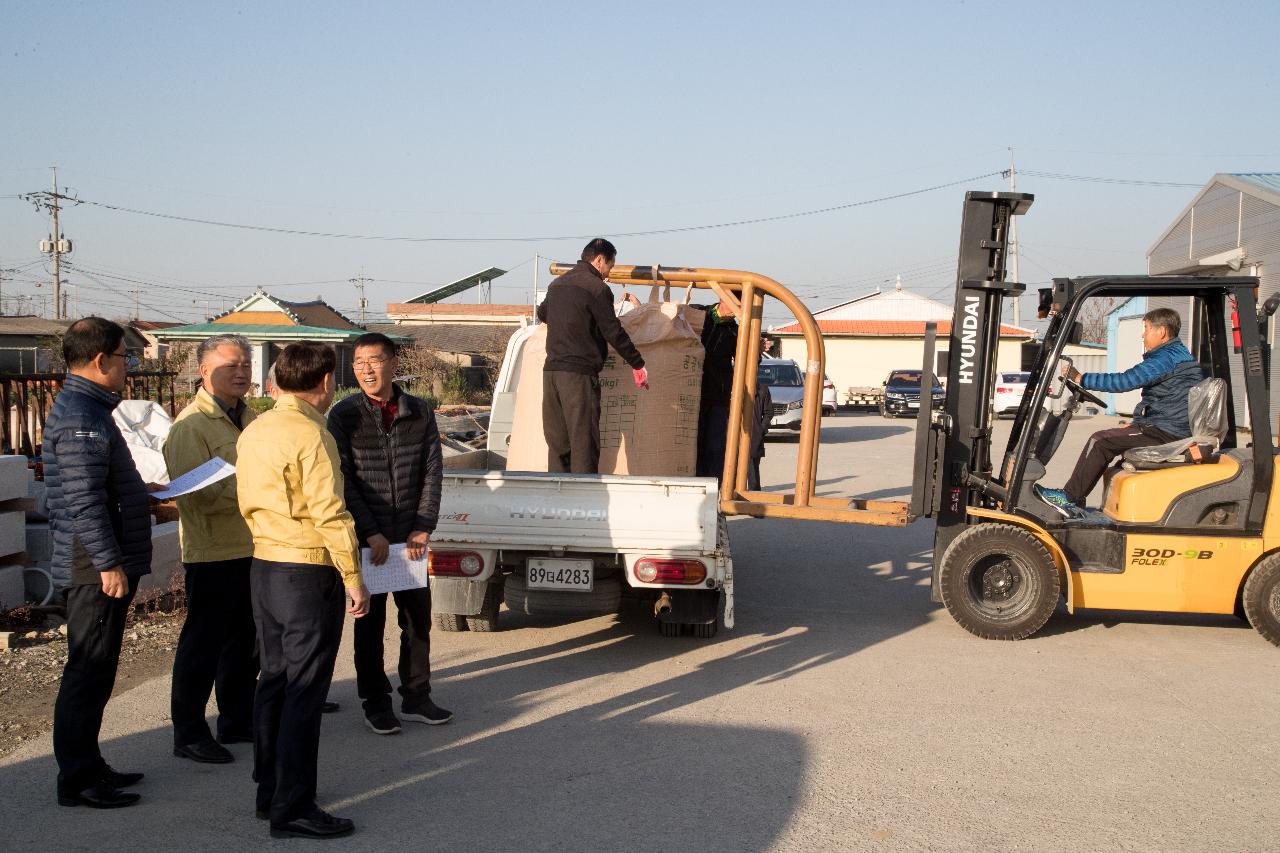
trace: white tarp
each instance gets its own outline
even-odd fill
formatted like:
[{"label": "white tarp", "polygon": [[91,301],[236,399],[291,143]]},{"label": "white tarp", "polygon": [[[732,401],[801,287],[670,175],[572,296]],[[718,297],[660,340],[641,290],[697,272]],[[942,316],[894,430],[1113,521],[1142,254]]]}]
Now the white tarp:
[{"label": "white tarp", "polygon": [[114,409],[113,418],[123,435],[142,479],[148,483],[169,484],[167,469],[162,453],[163,446],[172,425],[172,420],[167,412],[157,402],[141,400],[124,400]]}]

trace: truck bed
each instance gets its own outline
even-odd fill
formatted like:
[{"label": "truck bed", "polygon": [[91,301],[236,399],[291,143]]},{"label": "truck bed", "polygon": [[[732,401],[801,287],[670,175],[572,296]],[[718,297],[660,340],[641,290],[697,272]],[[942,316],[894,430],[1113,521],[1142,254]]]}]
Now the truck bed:
[{"label": "truck bed", "polygon": [[[448,459],[443,483],[445,512],[440,518],[432,543],[516,550],[670,554],[712,554],[718,547],[718,485],[710,478],[664,478],[610,475],[580,475],[488,470],[489,464],[500,465],[502,461],[487,450]],[[476,467],[455,468],[463,464]]]}]

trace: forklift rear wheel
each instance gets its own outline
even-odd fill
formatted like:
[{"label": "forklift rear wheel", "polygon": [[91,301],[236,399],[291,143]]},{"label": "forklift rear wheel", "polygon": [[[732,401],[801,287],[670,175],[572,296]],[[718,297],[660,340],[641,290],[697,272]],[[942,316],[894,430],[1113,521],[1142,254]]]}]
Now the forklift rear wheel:
[{"label": "forklift rear wheel", "polygon": [[462,632],[468,630],[467,618],[461,615],[446,613],[433,613],[433,620],[438,629],[445,632]]},{"label": "forklift rear wheel", "polygon": [[1018,640],[1032,635],[1044,625],[1056,607],[1061,591],[1059,573],[1049,552],[1033,535],[1011,524],[983,523],[964,531],[951,543],[942,560],[940,582],[944,604],[959,625],[974,635],[987,639]]},{"label": "forklift rear wheel", "polygon": [[1272,554],[1260,561],[1250,573],[1243,587],[1243,603],[1245,612],[1249,622],[1264,638],[1280,647],[1280,554]]}]

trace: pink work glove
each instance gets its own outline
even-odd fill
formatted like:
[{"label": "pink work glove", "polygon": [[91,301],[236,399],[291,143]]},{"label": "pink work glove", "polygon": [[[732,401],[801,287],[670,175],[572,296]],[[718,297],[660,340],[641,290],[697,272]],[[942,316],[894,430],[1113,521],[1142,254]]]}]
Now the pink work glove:
[{"label": "pink work glove", "polygon": [[633,369],[633,376],[635,384],[638,388],[649,390],[647,369],[643,367],[638,369]]}]

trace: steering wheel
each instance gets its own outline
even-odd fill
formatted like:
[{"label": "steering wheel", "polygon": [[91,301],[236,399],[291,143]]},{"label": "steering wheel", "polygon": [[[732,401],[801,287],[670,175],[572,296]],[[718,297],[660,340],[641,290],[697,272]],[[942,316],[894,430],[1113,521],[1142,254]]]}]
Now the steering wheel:
[{"label": "steering wheel", "polygon": [[1064,374],[1061,378],[1063,382],[1071,391],[1076,398],[1096,405],[1104,409],[1107,407],[1107,403],[1089,391],[1085,389],[1076,382]]}]

